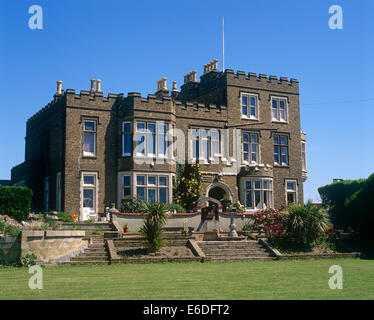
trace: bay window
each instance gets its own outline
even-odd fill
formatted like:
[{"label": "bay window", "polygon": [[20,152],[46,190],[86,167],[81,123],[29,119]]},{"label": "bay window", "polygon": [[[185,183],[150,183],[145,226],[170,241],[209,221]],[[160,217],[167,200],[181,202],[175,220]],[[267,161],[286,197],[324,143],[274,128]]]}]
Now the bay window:
[{"label": "bay window", "polygon": [[167,138],[168,124],[160,122],[136,122],[136,156],[159,157],[167,157]]},{"label": "bay window", "polygon": [[272,184],[273,182],[271,178],[258,178],[253,177],[249,178],[243,178],[242,188],[243,186],[242,197],[244,199],[243,203],[247,209],[256,209],[269,208],[273,207],[273,188]]}]

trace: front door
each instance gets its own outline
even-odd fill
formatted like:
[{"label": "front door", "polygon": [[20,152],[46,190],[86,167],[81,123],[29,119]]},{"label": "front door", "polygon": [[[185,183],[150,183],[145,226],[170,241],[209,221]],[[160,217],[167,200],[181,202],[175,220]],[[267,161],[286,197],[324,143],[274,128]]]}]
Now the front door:
[{"label": "front door", "polygon": [[96,218],[95,205],[96,200],[95,197],[95,189],[93,188],[83,188],[83,220],[87,220],[94,219]]}]

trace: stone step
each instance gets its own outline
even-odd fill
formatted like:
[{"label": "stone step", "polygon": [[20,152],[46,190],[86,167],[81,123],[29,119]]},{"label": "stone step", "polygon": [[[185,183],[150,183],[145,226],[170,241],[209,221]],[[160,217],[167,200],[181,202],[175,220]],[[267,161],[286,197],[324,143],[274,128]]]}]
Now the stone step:
[{"label": "stone step", "polygon": [[110,263],[107,261],[95,261],[91,260],[89,261],[85,260],[87,261],[78,261],[62,262],[59,264],[64,265],[106,265]]},{"label": "stone step", "polygon": [[212,257],[247,257],[264,256],[272,256],[268,253],[264,252],[258,252],[256,253],[249,253],[241,254],[239,255],[235,253],[231,254],[225,253],[221,254],[217,253],[212,254],[210,253],[203,253],[207,256]]},{"label": "stone step", "polygon": [[229,255],[233,256],[235,255],[239,256],[244,255],[248,255],[265,254],[269,254],[268,252],[259,250],[257,251],[244,251],[240,252],[234,251],[203,251],[205,255]]},{"label": "stone step", "polygon": [[105,252],[88,252],[84,251],[81,255],[78,256],[92,256],[96,257],[95,256],[99,257],[103,256],[107,256],[107,253]]},{"label": "stone step", "polygon": [[268,257],[264,256],[253,256],[251,257],[219,257],[215,258],[209,257],[210,259],[210,261],[217,262],[221,262],[238,261],[244,261],[263,260],[272,260],[276,259],[276,258],[269,256]]},{"label": "stone step", "polygon": [[80,256],[71,258],[71,262],[76,261],[108,261],[108,257],[106,256],[92,256],[82,255]]}]

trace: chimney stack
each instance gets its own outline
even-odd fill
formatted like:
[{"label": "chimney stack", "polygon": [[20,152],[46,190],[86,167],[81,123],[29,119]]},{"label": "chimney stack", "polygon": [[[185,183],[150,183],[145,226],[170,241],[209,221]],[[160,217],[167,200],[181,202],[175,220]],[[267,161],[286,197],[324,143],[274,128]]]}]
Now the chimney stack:
[{"label": "chimney stack", "polygon": [[102,91],[101,88],[101,81],[102,80],[98,79],[96,81],[96,92],[101,92]]},{"label": "chimney stack", "polygon": [[93,79],[90,79],[91,87],[90,88],[90,92],[95,92],[95,79],[91,78]]},{"label": "chimney stack", "polygon": [[177,82],[175,81],[173,81],[173,85],[172,92],[178,92],[177,86]]},{"label": "chimney stack", "polygon": [[204,65],[204,74],[206,74],[212,71],[217,71],[218,60],[216,59],[214,59],[214,60]]},{"label": "chimney stack", "polygon": [[166,82],[167,78],[165,77],[164,77],[159,80],[157,80],[157,91],[163,91],[167,90],[167,86]]},{"label": "chimney stack", "polygon": [[197,82],[196,79],[196,72],[197,74],[196,70],[195,70],[191,72],[186,74],[184,77],[184,82],[185,84],[189,82]]},{"label": "chimney stack", "polygon": [[63,81],[59,80],[55,82],[57,82],[57,90],[56,94],[59,95],[63,94],[62,93],[62,82]]}]

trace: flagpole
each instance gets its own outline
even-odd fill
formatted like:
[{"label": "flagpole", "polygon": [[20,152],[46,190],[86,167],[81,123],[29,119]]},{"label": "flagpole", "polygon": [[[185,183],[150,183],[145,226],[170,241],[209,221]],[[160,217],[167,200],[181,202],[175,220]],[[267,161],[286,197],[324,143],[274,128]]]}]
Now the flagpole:
[{"label": "flagpole", "polygon": [[222,19],[222,67],[224,73],[225,70],[224,55],[224,16]]}]

